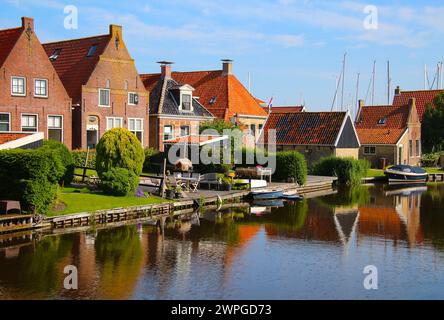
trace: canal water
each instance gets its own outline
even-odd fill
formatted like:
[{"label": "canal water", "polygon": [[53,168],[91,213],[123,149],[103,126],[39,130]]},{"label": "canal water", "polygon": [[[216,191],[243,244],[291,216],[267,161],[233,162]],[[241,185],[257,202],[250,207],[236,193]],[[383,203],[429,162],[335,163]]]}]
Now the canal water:
[{"label": "canal water", "polygon": [[[196,214],[186,221],[167,221],[163,233],[160,227],[148,225],[134,225],[100,230],[93,228],[77,233],[39,236],[25,234],[15,242],[4,242],[0,252],[0,298],[61,299],[444,299],[444,185],[410,188],[379,185],[342,190],[335,194],[270,209],[267,204]],[[78,290],[64,289],[64,267],[73,264],[78,270]],[[377,275],[377,290],[367,290],[364,286],[364,267],[374,265],[372,276]]]}]

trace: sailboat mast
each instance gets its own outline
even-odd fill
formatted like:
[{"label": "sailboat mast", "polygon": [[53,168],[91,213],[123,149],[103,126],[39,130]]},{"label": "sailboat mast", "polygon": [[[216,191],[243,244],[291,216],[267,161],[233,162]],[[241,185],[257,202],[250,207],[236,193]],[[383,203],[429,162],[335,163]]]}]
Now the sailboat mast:
[{"label": "sailboat mast", "polygon": [[345,51],[343,61],[342,78],[342,84],[341,101],[341,111],[343,111],[344,105],[344,95],[345,77],[346,61],[346,57],[347,53]]}]

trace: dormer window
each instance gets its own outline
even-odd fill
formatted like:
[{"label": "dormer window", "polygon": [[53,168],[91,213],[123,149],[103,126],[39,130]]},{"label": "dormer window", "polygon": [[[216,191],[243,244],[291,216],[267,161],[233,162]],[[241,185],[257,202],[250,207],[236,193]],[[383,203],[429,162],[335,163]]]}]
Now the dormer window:
[{"label": "dormer window", "polygon": [[191,111],[191,104],[192,98],[191,94],[186,93],[182,93],[181,96],[181,102],[182,110],[187,111]]},{"label": "dormer window", "polygon": [[216,102],[217,98],[218,97],[214,96],[210,99],[209,104],[212,105]]},{"label": "dormer window", "polygon": [[378,121],[378,125],[385,125],[387,120],[385,117],[384,118],[380,118]]},{"label": "dormer window", "polygon": [[87,55],[87,57],[92,57],[95,53],[97,49],[97,45],[92,45],[89,49]]},{"label": "dormer window", "polygon": [[58,58],[60,54],[62,49],[58,48],[56,49],[55,49],[50,57],[49,56],[50,61],[54,61],[58,59],[56,58]]}]

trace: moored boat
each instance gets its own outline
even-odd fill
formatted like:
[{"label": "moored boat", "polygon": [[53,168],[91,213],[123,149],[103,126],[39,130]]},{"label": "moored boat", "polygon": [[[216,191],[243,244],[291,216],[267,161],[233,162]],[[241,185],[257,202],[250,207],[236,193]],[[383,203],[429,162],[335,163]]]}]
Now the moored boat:
[{"label": "moored boat", "polygon": [[251,195],[255,200],[258,199],[277,199],[282,198],[283,194],[283,191],[281,190],[264,189],[262,190],[257,191],[253,191],[252,190]]},{"label": "moored boat", "polygon": [[416,167],[407,165],[396,165],[386,169],[384,173],[387,177],[390,183],[400,183],[404,184],[419,183],[426,183],[428,175],[426,171],[420,167]]},{"label": "moored boat", "polygon": [[282,198],[286,200],[296,201],[303,200],[303,196],[297,193],[293,192],[286,192],[285,194],[284,192]]}]

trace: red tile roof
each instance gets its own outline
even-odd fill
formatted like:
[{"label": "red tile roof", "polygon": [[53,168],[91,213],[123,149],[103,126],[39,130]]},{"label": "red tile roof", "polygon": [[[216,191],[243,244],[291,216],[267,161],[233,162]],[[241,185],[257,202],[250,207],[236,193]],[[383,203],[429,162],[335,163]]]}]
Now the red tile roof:
[{"label": "red tile roof", "polygon": [[[174,72],[172,72],[172,78],[179,83],[191,85],[195,90],[193,95],[199,98],[199,102],[215,116],[228,121],[232,117],[236,114],[242,115],[267,116],[267,114],[262,108],[258,102],[239,81],[234,75],[223,75],[220,69],[215,71]],[[151,91],[155,84],[160,79],[160,74],[143,74],[141,77],[147,90]]]},{"label": "red tile roof", "polygon": [[20,133],[4,132],[0,132],[0,145],[5,143],[19,139],[29,135],[33,133]]},{"label": "red tile roof", "polygon": [[288,113],[276,113],[272,112],[269,116],[264,128],[263,133],[260,138],[260,141],[268,142],[268,131],[272,129],[276,129],[276,145],[323,145],[334,146],[341,129],[342,125],[347,114],[346,112],[310,112]]},{"label": "red tile roof", "polygon": [[420,121],[422,121],[427,105],[430,104],[433,106],[433,101],[436,96],[444,90],[420,90],[416,91],[403,91],[399,94],[394,96],[393,105],[398,106],[407,105],[410,98],[416,98],[416,106]]},{"label": "red tile roof", "polygon": [[[361,144],[396,144],[407,129],[407,125],[410,109],[410,105],[405,105],[401,106],[364,106],[361,110],[356,123],[356,128]],[[385,124],[378,124],[379,120],[385,120]]]},{"label": "red tile roof", "polygon": [[20,27],[21,28],[16,28],[10,29],[0,30],[0,67],[3,65],[10,53],[14,47],[18,39],[22,33],[23,29]]},{"label": "red tile roof", "polygon": [[[59,56],[52,63],[72,100],[73,104],[77,104],[81,102],[81,91],[82,85],[86,84],[96,65],[100,57],[110,40],[110,35],[103,35],[85,38],[42,44],[49,58],[53,54],[56,49],[61,49]],[[98,45],[94,55],[90,57],[87,57],[88,50],[94,45]]]},{"label": "red tile roof", "polygon": [[271,112],[276,113],[290,113],[301,112],[303,111],[305,107],[303,106],[280,106],[274,107],[274,105],[271,109]]}]

